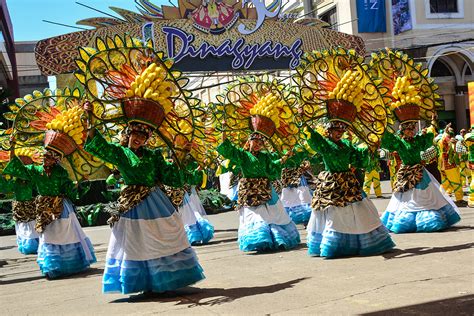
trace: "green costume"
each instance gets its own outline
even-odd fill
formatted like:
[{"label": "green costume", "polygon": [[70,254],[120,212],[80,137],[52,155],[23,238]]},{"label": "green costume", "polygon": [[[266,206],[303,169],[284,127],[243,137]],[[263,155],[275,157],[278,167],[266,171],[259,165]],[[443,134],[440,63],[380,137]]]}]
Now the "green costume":
[{"label": "green costume", "polygon": [[107,162],[115,165],[120,172],[125,184],[130,185],[140,185],[150,187],[154,187],[156,184],[161,183],[172,186],[180,186],[182,183],[182,175],[178,168],[171,163],[166,162],[160,150],[150,150],[144,147],[140,148],[141,157],[134,153],[130,148],[121,146],[119,144],[109,143],[96,131],[94,138],[87,140],[84,149],[93,155]]},{"label": "green costume", "polygon": [[395,151],[397,152],[403,164],[411,166],[413,165],[420,164],[422,160],[420,153],[424,151],[433,145],[434,134],[429,132],[425,134],[421,134],[414,136],[413,140],[409,141],[391,133],[387,130],[383,135],[381,143],[381,147],[388,150],[392,152]]},{"label": "green costume", "polygon": [[231,161],[231,164],[233,164],[240,168],[242,173],[243,178],[268,178],[271,180],[279,179],[282,166],[279,159],[275,160],[276,156],[274,154],[266,152],[258,152],[255,157],[251,152],[235,147],[227,138],[223,143],[218,146],[217,151],[223,156]]},{"label": "green costume", "polygon": [[28,201],[33,200],[33,184],[29,181],[18,178],[15,178],[8,180],[0,176],[0,190],[3,192],[10,192],[14,193],[16,201]]},{"label": "green costume", "polygon": [[77,200],[77,191],[73,182],[64,168],[59,165],[54,165],[51,169],[51,174],[49,175],[46,173],[43,166],[29,165],[24,165],[18,157],[13,157],[3,172],[12,176],[30,181],[32,185],[37,191],[40,196],[65,196],[72,200]]},{"label": "green costume", "polygon": [[361,168],[366,168],[368,161],[368,149],[355,147],[348,139],[341,139],[337,144],[328,138],[324,137],[314,130],[310,130],[312,138],[308,139],[308,143],[312,149],[320,154],[326,171],[332,173],[345,172],[350,171],[350,167]]}]

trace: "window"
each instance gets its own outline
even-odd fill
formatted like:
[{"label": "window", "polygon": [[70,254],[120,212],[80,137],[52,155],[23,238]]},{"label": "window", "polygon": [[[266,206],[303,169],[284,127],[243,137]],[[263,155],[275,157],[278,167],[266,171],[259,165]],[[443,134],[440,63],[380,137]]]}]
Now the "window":
[{"label": "window", "polygon": [[[427,19],[449,19],[464,18],[464,0],[424,0],[425,6],[425,14]],[[469,0],[467,1],[473,1]]]},{"label": "window", "polygon": [[430,76],[433,77],[449,77],[453,76],[453,73],[451,69],[445,62],[438,58],[433,64],[431,70]]},{"label": "window", "polygon": [[334,8],[330,9],[323,13],[319,15],[319,19],[329,24],[329,27],[332,29],[337,30],[337,11],[335,6]]},{"label": "window", "polygon": [[457,13],[458,11],[458,5],[457,0],[429,0],[430,4],[430,13]]}]

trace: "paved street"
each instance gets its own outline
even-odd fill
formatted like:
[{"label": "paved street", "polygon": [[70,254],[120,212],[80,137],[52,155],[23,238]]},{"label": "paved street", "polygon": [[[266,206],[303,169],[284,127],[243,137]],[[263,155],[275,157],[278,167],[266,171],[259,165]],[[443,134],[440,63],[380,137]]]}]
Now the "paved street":
[{"label": "paved street", "polygon": [[[216,229],[216,237],[210,244],[196,249],[207,278],[194,286],[151,298],[140,295],[102,295],[101,290],[101,279],[110,228],[104,226],[84,229],[94,244],[98,261],[89,272],[69,278],[49,281],[40,275],[34,256],[22,256],[16,250],[14,236],[0,237],[0,291],[2,315],[90,315],[211,314],[290,314],[294,315],[309,314],[412,314],[471,315],[474,310],[474,290],[473,281],[474,267],[472,246],[474,222],[474,209],[461,208],[462,222],[445,232],[393,235],[398,249],[382,256],[346,258],[331,260],[309,257],[306,253],[304,228],[300,226],[302,245],[293,251],[258,254],[245,254],[239,251],[236,243],[238,222],[237,214],[233,212],[209,216]],[[389,200],[377,199],[375,203],[381,213]]]}]

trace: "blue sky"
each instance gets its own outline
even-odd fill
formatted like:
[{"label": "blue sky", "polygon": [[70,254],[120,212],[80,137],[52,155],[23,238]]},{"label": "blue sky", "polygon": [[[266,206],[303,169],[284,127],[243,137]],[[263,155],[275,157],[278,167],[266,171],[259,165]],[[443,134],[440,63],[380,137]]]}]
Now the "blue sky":
[{"label": "blue sky", "polygon": [[[86,18],[101,16],[106,16],[100,13],[76,4],[76,1],[116,16],[118,15],[107,7],[113,6],[131,10],[137,12],[135,4],[133,0],[7,0],[7,4],[13,25],[15,41],[34,41],[67,33],[74,32],[76,29],[46,23],[41,20],[46,20],[71,25],[75,25],[76,21]],[[169,3],[165,0],[152,0],[151,2],[155,4],[160,4]]]}]

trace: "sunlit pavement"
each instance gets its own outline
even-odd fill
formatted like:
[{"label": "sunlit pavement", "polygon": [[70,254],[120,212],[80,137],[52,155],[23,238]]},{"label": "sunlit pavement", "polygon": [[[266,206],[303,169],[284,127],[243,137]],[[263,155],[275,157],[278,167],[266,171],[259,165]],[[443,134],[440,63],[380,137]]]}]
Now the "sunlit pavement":
[{"label": "sunlit pavement", "polygon": [[[101,278],[110,230],[107,226],[85,228],[86,233],[94,243],[98,262],[86,273],[63,279],[49,281],[40,275],[34,256],[23,256],[16,251],[14,236],[0,237],[0,306],[2,315],[72,315],[171,314],[175,315],[188,314],[356,314],[373,313],[388,314],[471,315],[474,308],[473,282],[474,266],[473,242],[474,208],[460,208],[462,221],[452,228],[444,232],[391,235],[398,248],[394,251],[381,256],[344,258],[332,260],[309,257],[306,253],[304,228],[299,226],[302,242],[300,247],[291,251],[257,254],[244,254],[238,250],[237,241],[238,218],[236,211],[209,216],[216,229],[216,236],[210,244],[195,248],[207,278],[194,286],[170,293],[149,297],[138,295],[102,295],[101,290]],[[373,199],[381,214],[390,199]],[[382,187],[389,197],[387,182]]]}]

